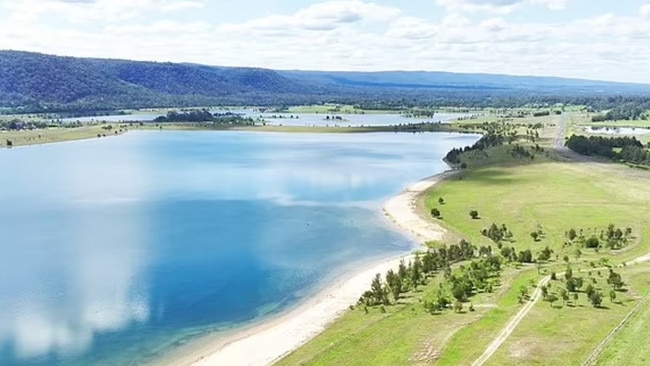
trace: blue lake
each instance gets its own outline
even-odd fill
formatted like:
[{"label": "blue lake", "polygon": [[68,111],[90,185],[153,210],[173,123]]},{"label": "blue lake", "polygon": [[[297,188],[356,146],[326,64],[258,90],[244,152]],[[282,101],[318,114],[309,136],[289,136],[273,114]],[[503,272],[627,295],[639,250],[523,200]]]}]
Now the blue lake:
[{"label": "blue lake", "polygon": [[380,214],[381,203],[409,183],[446,169],[441,159],[449,149],[472,144],[478,136],[454,134],[281,134],[277,133],[137,131],[119,137],[0,150],[0,365],[129,365],[149,360],[197,337],[278,314],[299,303],[338,274],[363,263],[409,251],[413,244],[386,225]]},{"label": "blue lake", "polygon": [[[403,115],[397,114],[335,114],[343,120],[328,119],[329,114],[301,113],[296,114],[286,113],[261,113],[252,109],[226,110],[213,110],[214,113],[223,113],[228,112],[240,114],[247,117],[264,120],[269,125],[297,126],[383,126],[412,123],[431,122],[446,122],[467,116],[467,114],[455,113],[438,113],[430,118],[408,118]],[[166,113],[137,113],[129,115],[119,115],[97,116],[66,118],[61,120],[64,122],[82,122],[86,123],[99,122],[113,122],[111,123],[123,122],[152,121],[157,117],[164,115]]]}]

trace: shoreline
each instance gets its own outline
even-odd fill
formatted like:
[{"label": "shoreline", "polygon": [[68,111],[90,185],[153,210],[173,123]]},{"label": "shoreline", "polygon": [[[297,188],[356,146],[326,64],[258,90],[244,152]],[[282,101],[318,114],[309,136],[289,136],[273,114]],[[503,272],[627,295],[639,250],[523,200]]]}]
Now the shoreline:
[{"label": "shoreline", "polygon": [[[402,259],[407,260],[413,255],[406,253],[400,256],[381,260],[364,266],[362,270],[341,275],[305,302],[275,319],[252,325],[225,335],[221,334],[218,339],[207,338],[190,342],[190,346],[155,362],[156,365],[190,365],[194,366],[249,365],[270,365],[300,347],[319,334],[353,305],[369,287],[373,277],[378,273],[383,275],[390,269],[396,269]],[[453,170],[447,170],[409,185],[382,205],[383,217],[397,230],[412,240],[419,247],[429,240],[442,240],[447,230],[434,222],[425,220],[417,213],[415,205],[421,194],[441,181],[454,174]]]}]

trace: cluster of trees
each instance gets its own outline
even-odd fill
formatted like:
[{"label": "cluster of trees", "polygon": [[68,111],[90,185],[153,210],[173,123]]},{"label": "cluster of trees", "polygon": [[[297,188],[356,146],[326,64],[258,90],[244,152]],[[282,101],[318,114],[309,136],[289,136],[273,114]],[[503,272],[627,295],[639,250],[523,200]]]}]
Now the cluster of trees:
[{"label": "cluster of trees", "polygon": [[613,224],[609,224],[606,229],[602,229],[594,228],[589,235],[585,235],[583,229],[576,230],[572,228],[565,232],[565,236],[568,240],[564,245],[569,245],[576,244],[591,249],[599,249],[603,247],[613,250],[621,249],[627,245],[632,233],[632,229],[628,227],[624,229],[617,227]]},{"label": "cluster of trees", "polygon": [[650,152],[643,147],[635,146],[627,145],[629,146],[624,146],[618,154],[619,159],[636,164],[643,165],[650,165]]},{"label": "cluster of trees", "polygon": [[155,119],[154,122],[161,123],[169,122],[180,123],[192,123],[211,122],[217,124],[240,125],[254,125],[255,121],[249,117],[243,117],[240,115],[232,113],[212,113],[206,109],[202,109],[200,110],[194,110],[185,112],[169,111],[166,116],[160,116]]},{"label": "cluster of trees", "polygon": [[50,127],[50,124],[45,122],[35,122],[33,121],[25,122],[18,119],[13,119],[9,121],[0,121],[0,130],[25,130],[42,129]]},{"label": "cluster of trees", "polygon": [[[485,131],[482,137],[474,145],[461,148],[454,148],[447,153],[445,160],[452,164],[461,164],[460,155],[472,152],[483,152],[491,147],[500,146],[506,143],[511,144],[518,140],[518,128],[526,127],[526,138],[534,142],[539,136],[539,132],[535,130],[544,127],[540,122],[534,125],[516,123],[506,120],[501,120],[496,122],[486,122],[478,126],[481,130]],[[512,151],[513,156],[522,156],[528,158],[534,159],[534,155],[529,152],[524,148],[517,145]],[[543,151],[538,146],[535,151]]]},{"label": "cluster of trees", "polygon": [[621,158],[620,154],[612,150],[615,148],[619,148],[623,149],[627,147],[634,147],[643,149],[643,145],[636,137],[620,136],[611,137],[593,136],[588,137],[580,135],[573,135],[566,141],[566,146],[570,149],[580,154],[594,156],[599,156],[614,159]]},{"label": "cluster of trees", "polygon": [[[444,271],[447,277],[451,275],[450,266],[455,263],[476,258],[477,249],[467,241],[462,240],[457,244],[453,244],[449,246],[442,246],[436,249],[432,248],[421,254],[416,254],[415,258],[407,264],[401,261],[397,272],[389,270],[383,280],[378,273],[372,282],[371,288],[362,295],[358,301],[358,305],[370,306],[381,305],[389,305],[398,301],[403,293],[412,290],[416,290],[418,286],[426,284],[427,280],[438,272]],[[482,248],[481,253],[492,252]]]},{"label": "cluster of trees", "polygon": [[599,114],[592,117],[593,122],[611,121],[620,120],[646,120],[649,118],[650,104],[650,100],[636,100],[634,101],[624,102],[615,106],[604,114]]},{"label": "cluster of trees", "polygon": [[501,241],[513,241],[513,235],[511,231],[507,228],[506,224],[498,225],[496,223],[492,223],[492,225],[488,228],[484,228],[481,232],[482,235],[490,239],[499,245],[499,249],[501,249]]},{"label": "cluster of trees", "polygon": [[[535,154],[528,150],[528,149],[517,144],[515,144],[509,152],[512,157],[518,157],[533,160],[535,159]],[[536,148],[542,149],[537,144]]]},{"label": "cluster of trees", "polygon": [[[445,281],[432,296],[424,300],[423,304],[425,309],[432,314],[438,313],[452,305],[454,310],[459,313],[463,308],[463,303],[468,301],[471,297],[480,292],[492,292],[497,278],[499,277],[501,269],[501,258],[494,256],[491,256],[472,261],[466,266],[461,266],[458,271],[453,273],[449,270],[445,272]],[[473,311],[473,307],[470,303],[469,311]]]},{"label": "cluster of trees", "polygon": [[[585,285],[585,281],[583,277],[574,276],[572,268],[568,265],[564,274],[565,288],[560,288],[559,293],[564,302],[569,299],[569,294],[572,294],[573,300],[577,301],[579,297],[578,293],[583,290],[591,304],[595,307],[600,307],[603,299],[603,293],[595,286],[597,282],[595,278],[591,278],[591,282]],[[609,292],[609,296],[612,302],[617,298],[616,291],[622,291],[625,284],[620,274],[616,272],[610,267],[607,282],[611,287]],[[545,300],[550,302],[551,304],[558,299],[556,295],[549,292],[550,285],[542,287],[542,294]],[[552,276],[551,280],[557,280],[557,277]],[[598,271],[599,276],[602,272]],[[591,277],[591,270],[589,273]]]}]

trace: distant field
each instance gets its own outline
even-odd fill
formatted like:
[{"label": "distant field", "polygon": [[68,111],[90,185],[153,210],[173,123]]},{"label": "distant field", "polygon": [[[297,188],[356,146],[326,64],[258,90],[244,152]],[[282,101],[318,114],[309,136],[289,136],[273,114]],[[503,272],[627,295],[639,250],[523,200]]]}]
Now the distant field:
[{"label": "distant field", "polygon": [[94,138],[98,138],[98,135],[102,137],[108,137],[121,134],[119,127],[108,130],[101,128],[104,126],[86,126],[75,128],[53,128],[33,130],[17,131],[0,131],[0,147],[6,147],[8,140],[12,141],[13,146],[19,146],[39,144],[59,142]]},{"label": "distant field", "polygon": [[320,104],[316,105],[312,105],[294,106],[287,108],[286,113],[299,113],[340,114],[398,114],[400,111],[390,110],[367,110],[356,108],[350,105],[326,104]]}]

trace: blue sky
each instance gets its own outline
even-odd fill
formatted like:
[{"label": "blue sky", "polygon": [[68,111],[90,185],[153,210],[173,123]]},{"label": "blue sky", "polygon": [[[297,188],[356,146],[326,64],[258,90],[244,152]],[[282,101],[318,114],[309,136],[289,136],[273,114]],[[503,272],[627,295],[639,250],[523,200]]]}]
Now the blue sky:
[{"label": "blue sky", "polygon": [[280,69],[345,70],[375,71],[382,70],[417,70],[542,75],[650,83],[650,0],[401,0],[345,0],[327,1],[289,0],[283,1],[251,0],[0,0],[0,49],[26,50],[65,55],[199,63],[218,65],[263,67]]}]

